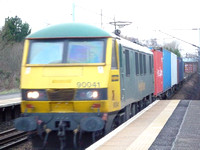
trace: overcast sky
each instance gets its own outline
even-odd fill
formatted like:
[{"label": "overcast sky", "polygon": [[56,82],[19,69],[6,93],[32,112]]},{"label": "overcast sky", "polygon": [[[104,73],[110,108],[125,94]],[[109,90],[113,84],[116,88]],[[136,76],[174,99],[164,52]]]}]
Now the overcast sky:
[{"label": "overcast sky", "polygon": [[[23,22],[27,22],[31,27],[33,32],[50,25],[61,23],[73,22],[72,12],[73,14],[73,2],[75,5],[75,22],[80,22],[92,24],[101,27],[101,9],[103,17],[102,18],[103,28],[110,31],[114,29],[108,22],[112,22],[114,17],[118,21],[129,21],[133,23],[126,27],[124,27],[122,31],[126,34],[130,36],[132,35],[141,39],[157,38],[159,43],[168,42],[174,39],[159,32],[159,30],[167,33],[191,43],[199,45],[199,31],[190,29],[196,28],[200,28],[200,4],[199,0],[122,0],[120,1],[114,0],[48,0],[0,0],[0,27],[4,26],[5,18],[17,16],[21,18]],[[180,48],[186,50],[183,52],[194,52],[196,48],[184,43],[179,41]]]}]

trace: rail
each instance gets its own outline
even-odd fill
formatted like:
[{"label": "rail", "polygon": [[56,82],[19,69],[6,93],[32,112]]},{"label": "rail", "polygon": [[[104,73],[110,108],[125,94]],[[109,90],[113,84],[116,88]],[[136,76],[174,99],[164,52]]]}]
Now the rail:
[{"label": "rail", "polygon": [[28,136],[27,138],[28,133],[23,131],[18,131],[14,128],[12,129],[10,129],[6,131],[0,133],[0,150],[7,149],[7,148],[15,146],[21,143],[26,141],[27,139],[28,141]]}]

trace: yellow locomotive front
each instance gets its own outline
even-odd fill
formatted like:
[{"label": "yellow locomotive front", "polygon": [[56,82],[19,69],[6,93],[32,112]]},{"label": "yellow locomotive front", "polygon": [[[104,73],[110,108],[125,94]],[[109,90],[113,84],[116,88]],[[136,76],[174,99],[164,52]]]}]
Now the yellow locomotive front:
[{"label": "yellow locomotive front", "polygon": [[105,31],[95,27],[83,24],[61,24],[44,29],[28,36],[25,42],[22,64],[21,75],[21,79],[22,101],[21,105],[22,117],[15,120],[15,127],[19,130],[28,131],[32,131],[40,129],[47,133],[51,131],[58,131],[58,135],[64,135],[66,131],[79,131],[94,132],[103,130],[107,133],[110,128],[112,119],[114,118],[113,112],[116,112],[121,109],[120,98],[120,88],[118,55],[117,50],[118,48],[113,37]]}]

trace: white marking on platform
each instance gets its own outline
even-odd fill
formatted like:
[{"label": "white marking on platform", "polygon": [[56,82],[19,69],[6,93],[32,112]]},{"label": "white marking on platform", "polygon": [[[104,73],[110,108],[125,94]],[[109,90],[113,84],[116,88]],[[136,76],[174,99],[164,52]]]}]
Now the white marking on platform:
[{"label": "white marking on platform", "polygon": [[22,103],[21,102],[21,97],[17,97],[19,98],[14,98],[3,100],[0,101],[0,107],[10,106],[18,104]]},{"label": "white marking on platform", "polygon": [[126,127],[131,123],[134,121],[144,113],[160,101],[158,100],[157,100],[151,104],[147,107],[138,113],[130,119],[124,123],[108,134],[102,138],[98,141],[96,142],[86,149],[87,150],[92,150],[96,149],[102,145],[113,137],[122,130]]}]

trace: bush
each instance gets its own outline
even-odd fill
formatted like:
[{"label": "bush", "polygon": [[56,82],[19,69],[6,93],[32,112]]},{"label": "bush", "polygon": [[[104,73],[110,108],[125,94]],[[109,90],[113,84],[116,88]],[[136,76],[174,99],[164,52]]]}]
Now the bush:
[{"label": "bush", "polygon": [[[20,71],[21,65],[22,56],[23,48],[23,43],[14,43],[10,44],[7,44],[2,47],[2,49],[0,49],[0,65],[1,63],[0,70],[0,89],[6,89],[19,88]],[[0,44],[1,46],[1,41]]]},{"label": "bush", "polygon": [[19,17],[15,16],[17,17],[6,18],[5,20],[5,24],[0,32],[0,90],[4,89],[8,89],[19,88],[20,78],[20,72],[22,56],[23,50],[24,40],[27,35],[30,34],[31,30],[29,29],[29,25],[26,23],[22,23],[22,21]]}]

